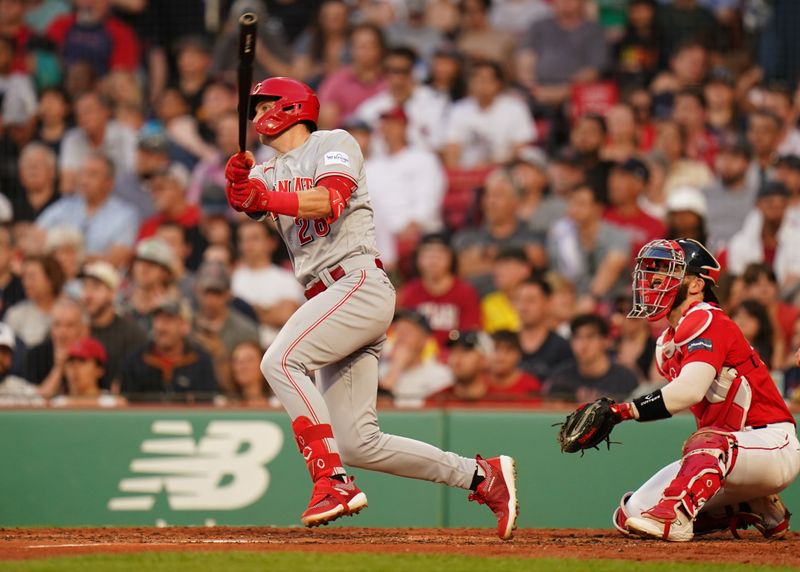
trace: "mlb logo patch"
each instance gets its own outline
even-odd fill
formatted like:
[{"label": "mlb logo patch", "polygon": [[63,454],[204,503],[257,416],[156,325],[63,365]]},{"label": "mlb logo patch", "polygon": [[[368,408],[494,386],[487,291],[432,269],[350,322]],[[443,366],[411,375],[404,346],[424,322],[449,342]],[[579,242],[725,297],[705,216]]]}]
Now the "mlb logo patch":
[{"label": "mlb logo patch", "polygon": [[711,339],[705,338],[698,338],[693,340],[687,344],[687,351],[690,352],[697,350],[702,350],[713,351],[713,344]]}]

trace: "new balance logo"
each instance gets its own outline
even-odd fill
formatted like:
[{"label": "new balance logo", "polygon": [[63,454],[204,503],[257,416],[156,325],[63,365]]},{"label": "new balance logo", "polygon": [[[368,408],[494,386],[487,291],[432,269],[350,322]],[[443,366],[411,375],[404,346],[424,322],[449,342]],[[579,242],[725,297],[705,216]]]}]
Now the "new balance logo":
[{"label": "new balance logo", "polygon": [[119,484],[119,491],[126,494],[109,500],[108,509],[114,511],[150,511],[155,506],[157,495],[165,493],[171,510],[237,510],[256,502],[267,491],[270,475],[265,465],[277,456],[283,446],[283,433],[276,424],[263,421],[214,421],[209,424],[204,435],[196,442],[192,435],[193,431],[190,421],[155,421],[151,430],[158,438],[146,439],[141,446],[141,452],[147,456],[131,461],[130,470],[137,476],[122,479]]}]

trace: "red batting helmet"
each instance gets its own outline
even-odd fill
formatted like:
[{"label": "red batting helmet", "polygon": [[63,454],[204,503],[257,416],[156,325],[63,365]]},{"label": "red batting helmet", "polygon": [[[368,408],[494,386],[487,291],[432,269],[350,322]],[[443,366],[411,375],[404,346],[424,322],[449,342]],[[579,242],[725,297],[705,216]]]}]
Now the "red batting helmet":
[{"label": "red batting helmet", "polygon": [[277,101],[273,108],[260,117],[255,126],[257,133],[269,136],[275,136],[293,125],[303,121],[307,121],[313,124],[312,131],[316,130],[317,126],[320,106],[318,98],[312,89],[305,84],[292,78],[280,77],[272,77],[256,84],[251,91],[248,112],[248,116],[251,121],[255,118],[256,113],[255,109],[258,102],[265,100]]},{"label": "red batting helmet", "polygon": [[720,264],[702,244],[692,239],[679,239],[675,240],[653,240],[642,247],[638,254],[633,275],[633,307],[628,318],[644,318],[654,321],[666,316],[675,304],[684,276],[688,274],[702,277],[706,282],[707,299],[715,303],[716,299],[710,287],[717,284],[720,273]]}]

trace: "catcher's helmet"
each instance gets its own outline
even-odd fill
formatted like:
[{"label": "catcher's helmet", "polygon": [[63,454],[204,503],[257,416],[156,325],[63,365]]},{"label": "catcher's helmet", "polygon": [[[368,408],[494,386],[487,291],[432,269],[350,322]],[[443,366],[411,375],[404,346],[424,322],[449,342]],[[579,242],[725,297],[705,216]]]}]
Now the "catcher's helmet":
[{"label": "catcher's helmet", "polygon": [[637,256],[633,277],[633,306],[628,318],[645,318],[651,321],[657,320],[667,315],[675,303],[679,288],[686,274],[700,276],[707,282],[706,291],[713,302],[717,301],[710,288],[717,283],[721,269],[719,263],[709,251],[700,243],[692,239],[662,240],[652,240],[642,247]]},{"label": "catcher's helmet", "polygon": [[256,84],[251,91],[249,103],[248,116],[251,121],[255,118],[257,103],[264,100],[272,100],[276,102],[272,109],[262,115],[254,126],[259,134],[270,136],[275,136],[295,124],[305,121],[310,123],[312,133],[317,127],[320,106],[318,98],[312,89],[305,84],[292,78],[280,77],[272,77]]}]

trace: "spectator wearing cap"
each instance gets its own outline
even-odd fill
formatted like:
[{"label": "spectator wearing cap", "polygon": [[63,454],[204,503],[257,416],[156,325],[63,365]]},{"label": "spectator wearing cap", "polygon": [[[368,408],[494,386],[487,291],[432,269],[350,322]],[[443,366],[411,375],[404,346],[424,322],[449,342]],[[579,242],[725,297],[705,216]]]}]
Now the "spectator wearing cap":
[{"label": "spectator wearing cap", "polygon": [[679,187],[669,195],[666,202],[667,210],[667,230],[664,237],[669,239],[688,238],[696,240],[702,244],[708,244],[707,239],[706,223],[708,215],[708,209],[706,199],[702,191],[691,187]]},{"label": "spectator wearing cap", "polygon": [[20,153],[18,164],[20,182],[22,193],[17,193],[12,202],[15,222],[33,222],[48,207],[57,201],[61,197],[56,185],[57,167],[57,156],[51,148],[40,142],[31,142],[26,145]]},{"label": "spectator wearing cap", "polygon": [[37,387],[22,377],[11,373],[16,345],[15,335],[8,325],[0,322],[0,406],[19,405],[27,406],[45,404],[39,393]]},{"label": "spectator wearing cap", "polygon": [[529,278],[532,272],[532,266],[523,250],[516,248],[508,248],[500,251],[494,261],[492,269],[493,290],[481,299],[481,314],[483,329],[491,334],[501,330],[518,331],[520,327],[519,318],[511,302],[514,291],[524,281]]},{"label": "spectator wearing cap", "polygon": [[497,168],[488,175],[480,203],[483,216],[483,224],[476,228],[466,228],[458,232],[453,239],[452,245],[458,254],[458,262],[460,275],[471,282],[481,295],[491,291],[491,275],[493,263],[499,251],[509,248],[522,249],[535,268],[543,268],[545,259],[542,235],[533,231],[517,217],[521,195],[521,188],[517,187],[509,169]]},{"label": "spectator wearing cap", "polygon": [[39,393],[44,397],[49,398],[64,391],[65,387],[64,368],[69,347],[75,342],[89,334],[89,318],[79,302],[72,298],[62,297],[54,306],[52,312],[52,324],[45,339],[40,343],[32,347],[27,355],[27,370],[26,377],[33,383],[38,386]]},{"label": "spectator wearing cap", "polygon": [[535,23],[519,43],[517,68],[522,84],[529,89],[536,100],[545,106],[560,107],[570,96],[571,85],[596,81],[609,65],[609,51],[602,28],[598,23],[588,20],[585,0],[556,0],[552,4],[554,16]]},{"label": "spectator wearing cap", "polygon": [[68,65],[77,61],[88,62],[96,75],[101,76],[112,70],[118,69],[133,72],[137,72],[140,64],[140,45],[134,30],[111,14],[111,2],[81,2],[75,7],[81,9],[60,16],[53,20],[46,32],[46,38],[55,44],[64,61]]},{"label": "spectator wearing cap", "polygon": [[453,385],[432,396],[429,401],[434,404],[440,404],[450,402],[477,402],[483,400],[489,392],[488,365],[489,356],[493,353],[493,342],[487,333],[477,330],[458,331],[454,330],[449,336],[448,345],[449,350],[448,359],[448,365],[453,375]]},{"label": "spectator wearing cap", "polygon": [[76,126],[67,131],[62,142],[59,160],[59,169],[60,189],[63,194],[74,194],[82,184],[79,180],[79,172],[83,170],[84,163],[93,153],[102,153],[108,157],[113,167],[112,174],[120,175],[134,171],[135,165],[136,136],[132,129],[119,123],[112,119],[110,103],[97,92],[91,91],[78,97],[74,105]]},{"label": "spectator wearing cap", "polygon": [[541,381],[546,381],[552,371],[563,363],[572,359],[572,354],[568,342],[554,331],[553,327],[554,317],[551,310],[554,306],[552,287],[547,281],[540,277],[534,275],[518,285],[512,297],[513,306],[519,317],[520,326],[518,337],[521,353],[520,368]]},{"label": "spectator wearing cap", "polygon": [[489,361],[489,389],[486,397],[493,400],[524,401],[530,401],[539,396],[542,388],[541,383],[537,378],[521,369],[522,351],[517,333],[509,330],[498,330],[492,336],[494,350]]},{"label": "spectator wearing cap", "polygon": [[118,271],[111,265],[103,260],[84,265],[79,275],[82,283],[80,300],[89,318],[91,336],[102,344],[107,354],[105,366],[105,374],[102,379],[100,387],[118,392],[121,381],[122,369],[128,357],[134,349],[140,347],[146,342],[147,334],[143,327],[135,320],[129,316],[122,316],[116,311],[115,301],[119,291],[120,279]]},{"label": "spectator wearing cap", "polygon": [[476,330],[480,328],[480,303],[477,293],[471,285],[458,276],[456,254],[444,234],[430,234],[422,237],[416,251],[415,262],[417,276],[404,284],[398,294],[398,307],[416,311],[425,317],[439,346],[440,352],[444,355],[449,334],[452,330]]},{"label": "spectator wearing cap", "polygon": [[762,188],[767,181],[774,179],[775,167],[778,157],[778,149],[780,145],[784,127],[781,118],[772,112],[765,109],[757,109],[749,114],[748,119],[747,138],[752,150],[752,161],[747,175],[749,184]]},{"label": "spectator wearing cap", "polygon": [[789,192],[781,182],[772,181],[765,184],[758,192],[756,203],[757,210],[747,218],[742,228],[730,241],[725,259],[731,274],[741,275],[748,264],[764,262],[774,269],[781,291],[790,291],[800,280],[800,229],[784,223],[789,200]]},{"label": "spectator wearing cap", "polygon": [[261,345],[266,347],[273,341],[279,330],[305,300],[303,290],[292,273],[274,264],[271,259],[278,246],[276,233],[267,225],[256,221],[244,220],[239,224],[237,231],[239,255],[237,264],[232,275],[232,293],[251,305],[258,316]]},{"label": "spectator wearing cap", "polygon": [[211,355],[189,340],[192,320],[191,308],[185,300],[172,298],[163,301],[153,310],[152,340],[132,354],[123,369],[121,393],[131,399],[150,401],[184,399],[205,401],[211,399],[219,391]]},{"label": "spectator wearing cap", "polygon": [[62,291],[65,279],[64,272],[56,260],[50,256],[38,256],[30,255],[23,258],[21,272],[21,282],[25,298],[7,309],[4,318],[5,322],[11,327],[18,339],[22,341],[29,348],[44,341],[50,328],[53,308]]},{"label": "spectator wearing cap", "polygon": [[162,239],[155,237],[140,241],[137,246],[130,270],[129,290],[123,296],[121,313],[134,319],[146,331],[151,331],[152,319],[151,313],[166,299],[177,295],[174,272],[176,261],[176,255],[168,243]]},{"label": "spectator wearing cap", "polygon": [[386,154],[370,157],[367,167],[367,176],[370,182],[370,197],[372,206],[377,216],[387,224],[394,238],[399,258],[403,258],[413,251],[421,235],[441,229],[441,204],[446,188],[445,174],[435,154],[423,148],[409,146],[407,139],[408,118],[401,107],[382,112],[380,120],[380,131],[386,144]]},{"label": "spectator wearing cap", "polygon": [[579,307],[585,311],[593,311],[599,303],[608,303],[620,292],[629,288],[628,279],[625,273],[630,261],[631,246],[628,236],[624,231],[602,219],[603,206],[594,190],[586,183],[575,186],[569,197],[566,216],[556,221],[548,234],[547,245],[551,269],[571,281],[575,286]]},{"label": "spectator wearing cap", "polygon": [[7,224],[0,224],[0,321],[4,318],[7,310],[12,306],[25,299],[25,294],[22,282],[19,276],[13,271],[12,264],[14,257],[14,252],[15,246],[11,226]]},{"label": "spectator wearing cap", "polygon": [[800,156],[800,130],[797,126],[797,112],[795,108],[791,91],[781,84],[772,84],[763,91],[763,106],[781,119],[783,127],[777,152],[781,155],[793,155]]},{"label": "spectator wearing cap", "polygon": [[[397,47],[389,50],[384,59],[384,72],[386,76],[386,85],[385,89],[361,103],[352,116],[366,122],[373,130],[378,127],[384,114],[398,108],[402,109],[407,117],[406,138],[409,146],[432,152],[438,151],[441,146],[450,105],[447,97],[428,86],[418,84],[413,75],[414,67],[417,61],[417,54],[409,47]],[[380,130],[372,140],[372,146],[375,156],[387,152],[387,144]]]},{"label": "spectator wearing cap", "polygon": [[232,299],[230,277],[223,265],[205,262],[198,270],[195,283],[197,303],[193,326],[193,337],[212,357],[220,387],[226,390],[232,389],[231,385],[230,356],[236,346],[243,342],[250,341],[258,342],[259,336],[257,324],[230,305]]},{"label": "spectator wearing cap", "polygon": [[68,349],[64,369],[64,374],[66,381],[66,394],[54,397],[50,403],[53,407],[82,406],[92,405],[102,407],[113,407],[124,404],[124,400],[105,391],[103,387],[103,380],[107,378],[106,373],[108,358],[106,351],[102,343],[92,337],[84,337],[71,345]]},{"label": "spectator wearing cap", "polygon": [[498,64],[491,62],[476,62],[471,66],[468,76],[468,96],[453,105],[446,130],[443,152],[444,165],[449,169],[484,169],[511,160],[520,148],[535,142],[537,134],[529,109],[523,101],[505,91],[504,73]]},{"label": "spectator wearing cap", "polygon": [[154,201],[149,189],[148,183],[156,173],[165,171],[169,167],[171,160],[169,141],[163,132],[156,132],[145,132],[139,135],[136,154],[134,170],[128,173],[123,173],[118,176],[115,188],[115,195],[136,207],[141,220],[155,215]]},{"label": "spectator wearing cap", "polygon": [[554,398],[580,402],[592,401],[606,395],[616,400],[622,400],[638,387],[638,380],[636,374],[628,368],[613,362],[609,354],[611,343],[609,325],[605,319],[595,314],[583,314],[575,317],[571,322],[571,331],[570,344],[575,361],[553,372],[547,393]]},{"label": "spectator wearing cap", "polygon": [[402,407],[420,407],[428,397],[452,385],[452,374],[449,368],[438,361],[431,347],[436,345],[432,340],[430,326],[423,315],[412,310],[399,310],[395,317],[389,340],[381,355],[379,388],[392,395],[395,405]]},{"label": "spectator wearing cap", "polygon": [[747,176],[748,168],[750,164],[751,152],[748,142],[741,136],[726,134],[721,139],[718,153],[715,162],[715,178],[712,184],[703,188],[708,208],[707,228],[709,241],[708,245],[712,250],[717,251],[725,247],[734,234],[740,229],[754,205],[758,188]]},{"label": "spectator wearing cap", "polygon": [[717,148],[717,141],[707,128],[706,107],[706,101],[703,92],[698,88],[688,87],[677,92],[674,97],[672,112],[672,117],[684,130],[686,137],[685,153],[687,158],[703,162],[713,169]]},{"label": "spectator wearing cap", "polygon": [[659,220],[649,215],[640,208],[640,201],[644,197],[650,176],[649,170],[645,164],[637,158],[632,157],[623,162],[615,164],[610,173],[608,181],[609,199],[610,205],[603,215],[605,220],[628,232],[631,248],[631,255],[634,259],[643,245],[652,240],[664,237],[666,230],[663,223]]},{"label": "spectator wearing cap", "polygon": [[778,289],[777,278],[773,270],[767,265],[763,263],[754,263],[747,266],[744,271],[742,277],[744,285],[743,299],[756,301],[765,308],[776,339],[770,343],[773,347],[773,356],[777,358],[774,362],[779,369],[791,364],[792,359],[791,352],[796,321],[800,318],[800,309],[795,305],[784,301]]},{"label": "spectator wearing cap", "polygon": [[510,166],[510,174],[516,185],[522,190],[521,199],[518,211],[519,218],[526,222],[531,230],[544,235],[553,221],[563,216],[566,209],[566,201],[549,186],[550,180],[548,172],[548,163],[546,155],[540,149],[528,146],[519,150],[516,160]]},{"label": "spectator wearing cap", "polygon": [[46,230],[62,225],[76,226],[84,233],[86,252],[89,259],[105,259],[119,268],[128,263],[138,230],[139,220],[135,208],[113,195],[114,181],[114,166],[110,159],[100,153],[92,153],[84,161],[78,174],[78,195],[63,197],[47,208],[36,220],[36,226]]},{"label": "spectator wearing cap", "polygon": [[362,102],[380,92],[386,86],[382,68],[382,62],[385,51],[385,41],[383,33],[379,27],[368,23],[363,23],[356,26],[351,30],[348,43],[352,59],[351,63],[327,76],[320,84],[318,92],[320,102],[319,129],[331,129],[339,126],[353,113]]}]

